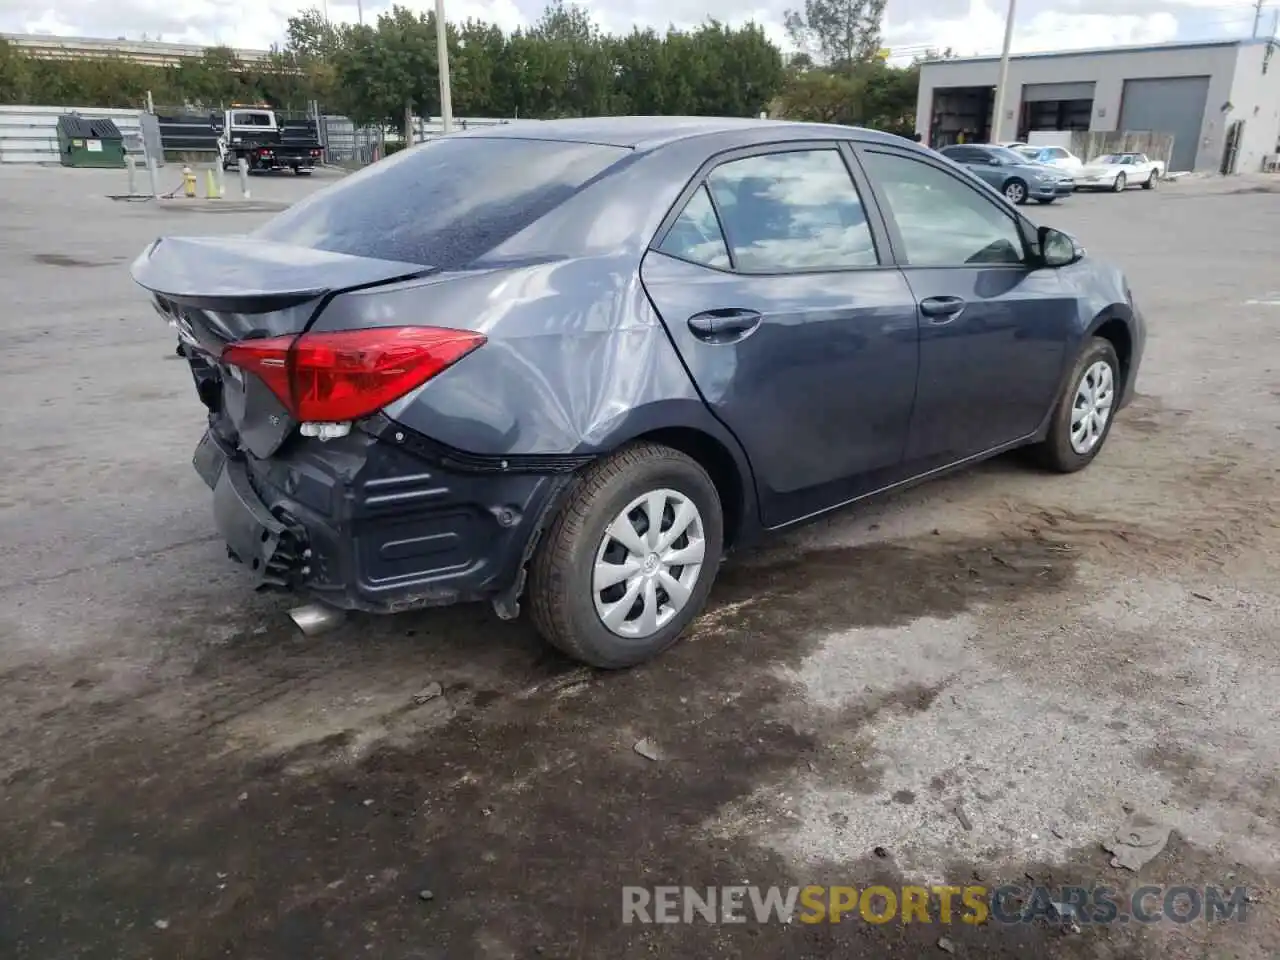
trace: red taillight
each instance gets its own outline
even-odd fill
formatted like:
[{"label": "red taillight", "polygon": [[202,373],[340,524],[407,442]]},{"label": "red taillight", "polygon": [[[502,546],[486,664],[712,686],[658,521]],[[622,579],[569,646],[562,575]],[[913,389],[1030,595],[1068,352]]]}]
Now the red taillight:
[{"label": "red taillight", "polygon": [[342,422],[366,417],[415,389],[484,343],[485,336],[467,331],[421,327],[367,329],[243,341],[225,347],[222,361],[259,376],[296,419],[303,422]]}]

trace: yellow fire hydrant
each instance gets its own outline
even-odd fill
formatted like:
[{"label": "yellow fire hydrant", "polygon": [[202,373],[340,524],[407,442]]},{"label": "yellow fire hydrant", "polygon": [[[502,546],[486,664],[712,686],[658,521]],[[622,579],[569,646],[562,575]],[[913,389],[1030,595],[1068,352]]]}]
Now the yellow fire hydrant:
[{"label": "yellow fire hydrant", "polygon": [[196,195],[196,176],[189,166],[184,166],[182,172],[184,193],[186,197],[194,198]]}]

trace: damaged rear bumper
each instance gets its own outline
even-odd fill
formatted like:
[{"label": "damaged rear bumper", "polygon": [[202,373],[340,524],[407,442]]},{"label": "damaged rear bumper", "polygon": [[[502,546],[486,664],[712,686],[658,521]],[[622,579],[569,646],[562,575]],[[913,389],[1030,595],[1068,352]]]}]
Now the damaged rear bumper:
[{"label": "damaged rear bumper", "polygon": [[206,432],[195,453],[193,464],[213,493],[214,519],[232,558],[243,564],[259,589],[289,589],[340,609],[384,613],[488,599],[514,614],[525,565],[541,531],[582,458],[482,458],[450,451],[379,417],[343,438],[322,443],[294,436],[269,460],[259,460],[226,444],[213,429]]}]

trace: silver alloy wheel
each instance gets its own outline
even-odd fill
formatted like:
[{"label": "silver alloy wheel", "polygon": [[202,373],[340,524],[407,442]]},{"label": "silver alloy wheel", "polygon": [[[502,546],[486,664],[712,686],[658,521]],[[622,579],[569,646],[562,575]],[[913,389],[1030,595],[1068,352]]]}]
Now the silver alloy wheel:
[{"label": "silver alloy wheel", "polygon": [[706,546],[702,516],[690,498],[672,489],[659,489],[636,498],[616,516],[606,529],[596,554],[592,578],[592,589],[595,609],[605,627],[618,636],[633,639],[645,639],[665,627],[687,604],[701,573]]},{"label": "silver alloy wheel", "polygon": [[1006,186],[1004,193],[1007,199],[1016,204],[1022,202],[1025,198],[1025,190],[1021,184],[1016,182],[1012,182]]},{"label": "silver alloy wheel", "polygon": [[1114,399],[1114,375],[1112,367],[1107,361],[1099,360],[1088,367],[1078,385],[1072,407],[1070,441],[1075,453],[1083,456],[1092,451],[1102,437],[1112,410]]},{"label": "silver alloy wheel", "polygon": [[1124,172],[1120,172],[1117,176],[1114,182],[1113,189],[1116,192],[1121,192],[1125,190],[1127,186],[1127,179]]}]

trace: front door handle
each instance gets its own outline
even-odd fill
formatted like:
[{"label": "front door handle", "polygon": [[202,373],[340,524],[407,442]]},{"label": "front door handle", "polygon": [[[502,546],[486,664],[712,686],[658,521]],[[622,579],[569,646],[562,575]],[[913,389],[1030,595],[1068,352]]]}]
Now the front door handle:
[{"label": "front door handle", "polygon": [[689,318],[687,325],[696,338],[706,341],[722,343],[740,339],[755,330],[762,320],[762,316],[758,311],[736,308],[705,311]]},{"label": "front door handle", "polygon": [[931,322],[935,324],[944,324],[952,321],[964,310],[966,303],[962,298],[951,296],[940,296],[923,299],[920,303],[921,314],[931,318]]}]

